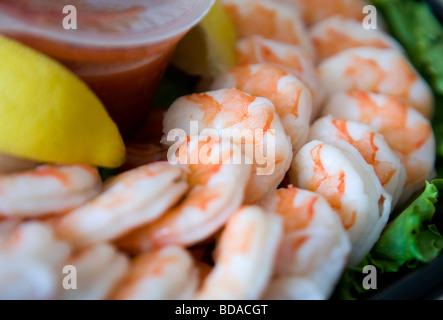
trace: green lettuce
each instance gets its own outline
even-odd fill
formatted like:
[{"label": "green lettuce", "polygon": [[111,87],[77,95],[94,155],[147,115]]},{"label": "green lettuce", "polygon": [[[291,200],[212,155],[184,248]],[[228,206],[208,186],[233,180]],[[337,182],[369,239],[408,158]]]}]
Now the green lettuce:
[{"label": "green lettuce", "polygon": [[[433,118],[433,127],[437,142],[437,155],[443,158],[443,51],[443,27],[436,17],[427,3],[408,0],[372,0],[373,3],[381,13],[388,26],[390,32],[402,45],[405,49],[412,63],[428,82],[432,86],[436,100],[434,117]],[[437,172],[443,174],[443,168],[437,167]],[[438,163],[443,163],[440,158]],[[443,176],[439,174],[439,178]]]},{"label": "green lettuce", "polygon": [[443,50],[443,28],[427,3],[408,0],[373,0],[372,2],[382,14],[388,26],[391,33],[405,48],[412,62],[429,81],[435,90],[437,94],[443,94],[443,60],[441,59]]},{"label": "green lettuce", "polygon": [[440,193],[443,197],[443,180],[439,179],[431,182],[427,182],[425,190],[401,213],[386,226],[380,238],[371,251],[362,261],[357,267],[348,267],[344,273],[336,291],[336,296],[340,299],[356,299],[368,291],[363,288],[361,281],[364,267],[368,265],[374,265],[380,274],[397,272],[403,268],[414,268],[420,265],[428,263],[434,260],[442,253],[443,247],[443,239],[435,222],[442,218],[434,214],[439,211],[442,204],[438,202]]}]

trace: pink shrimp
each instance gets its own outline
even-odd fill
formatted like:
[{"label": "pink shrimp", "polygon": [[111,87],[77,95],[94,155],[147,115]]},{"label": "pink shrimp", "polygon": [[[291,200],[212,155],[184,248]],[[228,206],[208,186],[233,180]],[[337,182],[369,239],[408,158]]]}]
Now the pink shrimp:
[{"label": "pink shrimp", "polygon": [[358,21],[362,21],[365,15],[363,13],[363,8],[367,5],[367,1],[361,0],[330,0],[326,1],[322,0],[277,0],[279,1],[287,3],[297,6],[301,12],[305,21],[309,26],[325,19],[336,15],[351,18]]},{"label": "pink shrimp", "polygon": [[42,165],[32,169],[21,172],[0,175],[0,216],[24,218],[33,218],[53,214],[61,214],[80,206],[99,194],[102,189],[102,184],[101,179],[96,168],[84,165]]},{"label": "pink shrimp", "polygon": [[[255,203],[266,194],[269,190],[276,189],[289,169],[292,156],[292,149],[291,140],[286,134],[280,119],[272,102],[267,99],[259,97],[254,97],[238,89],[223,89],[190,95],[179,98],[171,105],[164,117],[164,134],[163,143],[171,144],[170,134],[174,143],[174,133],[178,128],[185,131],[188,136],[200,135],[212,128],[212,133],[221,137],[226,136],[234,139],[234,143],[243,148],[253,163],[251,179],[246,190],[245,202],[251,204]],[[193,134],[192,124],[197,124],[198,127]]]},{"label": "pink shrimp", "polygon": [[239,210],[229,219],[217,245],[215,255],[216,264],[195,296],[196,299],[210,300],[215,299],[242,300],[251,300],[260,298],[271,276],[277,251],[282,235],[282,219],[273,213],[268,213],[259,207],[244,207]]},{"label": "pink shrimp", "polygon": [[4,300],[9,299],[18,299],[22,300],[27,299],[35,300],[46,299],[56,299],[61,290],[62,276],[62,271],[66,261],[71,253],[71,247],[67,243],[56,238],[52,229],[48,226],[38,222],[32,221],[28,221],[16,226],[13,224],[3,225],[0,235],[0,299]]},{"label": "pink shrimp", "polygon": [[184,169],[165,162],[158,162],[133,169],[117,176],[108,181],[104,192],[87,204],[72,211],[67,214],[53,224],[58,236],[71,242],[76,246],[82,246],[97,243],[103,241],[111,241],[133,230],[157,219],[180,200],[187,190],[188,186]]},{"label": "pink shrimp", "polygon": [[402,47],[392,38],[387,34],[377,29],[365,29],[362,23],[352,19],[338,16],[334,16],[318,23],[313,26],[310,31],[311,38],[318,55],[321,60],[331,57],[341,52],[351,48],[362,47],[372,47],[384,49],[394,49],[403,53]]},{"label": "pink shrimp", "polygon": [[280,3],[270,0],[220,0],[223,6],[230,16],[235,26],[239,38],[256,35],[269,39],[277,40],[293,44],[298,45],[313,56],[314,52],[309,37],[302,19],[296,7],[284,3]]},{"label": "pink shrimp", "polygon": [[349,239],[338,215],[321,195],[289,186],[278,190],[259,203],[268,211],[277,213],[282,217],[284,224],[284,236],[279,248],[273,277],[264,295],[264,299],[288,299],[295,300],[318,299],[329,299],[347,263],[351,247]]},{"label": "pink shrimp", "polygon": [[147,252],[140,255],[134,258],[130,265],[129,270],[125,277],[110,296],[109,299],[116,300],[177,300],[182,299],[189,300],[193,295],[197,289],[199,282],[199,274],[191,255],[184,248],[173,246],[167,246],[160,249]]},{"label": "pink shrimp", "polygon": [[69,257],[65,263],[68,266],[75,268],[76,276],[76,289],[63,289],[57,297],[57,300],[101,300],[106,299],[109,295],[122,280],[128,271],[129,265],[129,260],[127,256],[119,251],[112,245],[105,243],[98,244],[82,248]]},{"label": "pink shrimp", "polygon": [[294,159],[290,174],[291,182],[298,187],[323,195],[340,216],[343,224],[349,234],[352,246],[349,264],[356,265],[368,253],[379,237],[388,220],[391,210],[391,196],[384,190],[373,169],[358,152],[351,152],[339,149],[331,145],[320,141],[314,140],[303,147]]},{"label": "pink shrimp", "polygon": [[415,108],[427,118],[432,117],[434,106],[434,100],[432,92],[429,86],[404,56],[396,50],[392,49],[384,49],[364,47],[349,49],[323,61],[319,67],[319,72],[320,78],[330,97],[334,94],[351,90],[358,90],[384,94],[397,97],[407,104]]},{"label": "pink shrimp", "polygon": [[406,173],[405,169],[397,155],[393,152],[380,133],[365,124],[353,121],[333,118],[329,116],[321,118],[314,123],[310,130],[309,137],[309,141],[314,140],[320,140],[332,144],[341,149],[352,151],[354,148],[358,150],[368,164],[372,166],[382,185],[392,198],[392,206],[394,207],[402,193],[406,178]]},{"label": "pink shrimp", "polygon": [[211,237],[225,224],[227,220],[243,202],[246,185],[250,179],[251,166],[246,164],[232,164],[235,155],[242,152],[233,144],[220,141],[201,142],[197,136],[191,139],[187,145],[188,157],[192,158],[194,154],[201,154],[202,150],[207,149],[210,160],[218,160],[221,155],[222,160],[215,165],[216,161],[211,161],[207,164],[200,163],[187,165],[189,172],[188,180],[191,188],[182,201],[172,208],[157,220],[130,233],[117,241],[117,245],[127,251],[134,252],[146,251],[152,248],[168,245],[176,245],[191,246],[201,242]]},{"label": "pink shrimp", "polygon": [[338,94],[332,98],[325,107],[324,114],[336,117],[365,123],[383,135],[386,141],[395,152],[405,167],[407,176],[405,186],[399,203],[402,203],[408,199],[416,191],[420,190],[424,185],[426,179],[430,179],[434,176],[435,156],[435,139],[430,121],[424,117],[414,109],[406,105],[396,98],[378,94],[356,91]]},{"label": "pink shrimp", "polygon": [[313,106],[312,119],[317,116],[320,108],[324,102],[325,94],[324,90],[320,84],[315,65],[314,59],[303,49],[296,45],[279,41],[268,39],[258,36],[251,36],[237,40],[237,49],[239,65],[262,63],[268,63],[283,68],[298,78],[307,86],[310,91],[312,96]]},{"label": "pink shrimp", "polygon": [[285,131],[291,139],[293,152],[296,153],[306,142],[312,111],[312,103],[310,93],[302,82],[279,67],[265,64],[255,64],[235,67],[230,69],[222,76],[215,80],[211,87],[212,90],[235,87],[254,96],[267,98],[274,103],[277,114],[280,116]]}]

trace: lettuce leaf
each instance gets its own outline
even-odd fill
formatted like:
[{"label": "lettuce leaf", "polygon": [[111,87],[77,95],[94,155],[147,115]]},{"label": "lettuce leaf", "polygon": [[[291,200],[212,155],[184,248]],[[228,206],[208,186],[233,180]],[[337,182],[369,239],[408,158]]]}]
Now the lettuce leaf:
[{"label": "lettuce leaf", "polygon": [[348,267],[345,271],[339,284],[336,290],[335,296],[340,299],[355,299],[367,292],[362,285],[362,278],[363,268],[368,265],[374,265],[380,274],[397,272],[402,268],[413,268],[432,261],[438,257],[443,251],[443,238],[439,231],[435,222],[439,219],[435,214],[437,211],[441,215],[439,208],[443,204],[438,202],[440,193],[443,197],[443,180],[439,179],[431,182],[427,182],[426,187],[422,194],[414,201],[401,213],[387,225],[378,241],[370,252],[357,267]]},{"label": "lettuce leaf", "polygon": [[[407,52],[411,61],[417,69],[430,84],[432,87],[436,98],[435,111],[433,119],[433,127],[437,142],[437,155],[443,158],[443,61],[442,57],[443,53],[443,27],[436,17],[427,3],[407,0],[372,0],[373,3],[381,13],[389,28],[390,33],[401,43]],[[443,167],[437,167],[439,177],[443,177]],[[438,163],[443,163],[443,160]]]},{"label": "lettuce leaf", "polygon": [[391,33],[405,48],[412,62],[429,81],[435,90],[437,94],[443,94],[443,61],[441,58],[443,50],[443,28],[427,3],[407,0],[372,0],[373,4],[380,10],[384,18],[387,23]]}]

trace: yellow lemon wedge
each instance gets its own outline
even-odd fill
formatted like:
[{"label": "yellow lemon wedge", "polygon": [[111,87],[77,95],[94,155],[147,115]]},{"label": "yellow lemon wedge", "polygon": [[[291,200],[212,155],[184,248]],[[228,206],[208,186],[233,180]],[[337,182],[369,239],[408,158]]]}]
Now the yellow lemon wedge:
[{"label": "yellow lemon wedge", "polygon": [[116,125],[110,117],[101,102],[83,82],[61,64],[13,40],[0,35],[0,152],[14,156],[40,162],[59,163],[79,163],[111,168],[120,166],[124,162],[125,154],[125,148],[123,140]]},{"label": "yellow lemon wedge", "polygon": [[220,3],[216,1],[206,16],[201,20],[199,24],[190,30],[178,44],[171,63],[188,74],[196,76],[212,77],[220,74],[227,69],[237,64],[236,42],[237,38],[235,28],[231,19]]}]

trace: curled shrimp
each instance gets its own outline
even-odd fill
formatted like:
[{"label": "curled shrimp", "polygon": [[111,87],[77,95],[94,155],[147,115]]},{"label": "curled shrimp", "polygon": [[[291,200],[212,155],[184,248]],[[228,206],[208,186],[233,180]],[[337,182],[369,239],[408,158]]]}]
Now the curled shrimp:
[{"label": "curled shrimp", "polygon": [[426,117],[429,118],[433,115],[434,101],[432,92],[429,86],[404,56],[396,50],[392,49],[384,49],[365,47],[359,47],[346,50],[330,58],[323,61],[318,68],[320,78],[327,92],[329,97],[336,93],[345,92],[351,90],[358,90],[389,95],[400,99],[407,104],[415,108]]},{"label": "curled shrimp", "polygon": [[271,277],[278,246],[282,236],[282,220],[275,214],[266,212],[259,207],[244,207],[235,213],[228,221],[215,250],[215,266],[194,298],[206,300],[220,299],[235,300],[252,300],[259,299],[265,289],[268,282]]},{"label": "curled shrimp", "polygon": [[[189,136],[202,134],[210,129],[215,130],[219,137],[233,138],[234,143],[242,147],[253,162],[251,180],[248,184],[245,197],[245,202],[251,204],[255,203],[266,194],[269,190],[276,189],[289,169],[292,156],[292,149],[291,140],[285,132],[283,126],[272,102],[267,99],[259,97],[254,97],[238,89],[223,89],[190,95],[178,98],[170,107],[164,116],[164,143],[170,143],[167,138],[179,128]],[[192,125],[197,123],[198,128],[192,131]]]},{"label": "curled shrimp", "polygon": [[293,152],[296,153],[306,142],[312,111],[312,102],[310,93],[301,81],[284,70],[275,66],[264,64],[255,64],[235,67],[230,69],[222,76],[215,80],[211,86],[212,90],[233,87],[248,93],[254,96],[268,98],[274,105],[277,113],[281,119],[285,131],[291,139]]},{"label": "curled shrimp", "polygon": [[[139,252],[167,245],[176,245],[191,246],[206,240],[215,234],[225,224],[227,220],[238,208],[242,204],[247,183],[250,179],[251,166],[247,164],[232,164],[236,154],[240,154],[241,150],[235,145],[214,139],[205,142],[196,137],[190,139],[189,143],[185,143],[184,148],[189,151],[186,156],[190,164],[187,166],[189,170],[188,180],[191,188],[182,201],[157,220],[126,235],[117,242],[119,247],[130,252]],[[197,154],[201,154],[202,150],[207,150],[208,159],[195,164],[190,163],[190,159]]]},{"label": "curled shrimp", "polygon": [[102,183],[97,169],[89,166],[81,165],[42,165],[30,170],[21,172],[2,175],[0,177],[0,216],[30,218],[53,214],[60,214],[82,205],[94,197],[101,191]]},{"label": "curled shrimp", "polygon": [[104,192],[85,205],[70,212],[55,222],[54,227],[59,237],[67,240],[77,246],[82,246],[100,242],[114,240],[135,229],[157,219],[178,201],[188,189],[188,185],[186,181],[186,174],[183,168],[171,165],[167,162],[158,162],[136,168],[121,174],[107,181]]},{"label": "curled shrimp", "polygon": [[184,248],[173,246],[167,246],[160,249],[150,251],[142,254],[134,258],[131,262],[128,273],[110,296],[110,299],[117,300],[189,300],[194,294],[197,289],[199,282],[199,272],[190,254]]},{"label": "curled shrimp", "polygon": [[386,141],[399,158],[405,167],[407,176],[403,192],[398,203],[403,203],[410,198],[411,195],[425,186],[425,180],[430,179],[434,176],[435,158],[436,147],[435,138],[430,121],[423,116],[413,108],[409,107],[396,98],[383,95],[357,91],[338,94],[331,98],[323,112],[326,115],[331,115],[337,118],[347,119],[364,123],[370,126],[384,136]]},{"label": "curled shrimp", "polygon": [[358,150],[368,164],[372,166],[379,179],[381,184],[392,198],[393,208],[398,201],[402,193],[406,179],[406,171],[399,158],[389,146],[382,135],[367,125],[362,123],[343,119],[332,118],[328,116],[317,120],[311,127],[308,141],[320,140],[333,145],[341,149],[348,150],[355,148]]},{"label": "curled shrimp", "polygon": [[342,222],[350,237],[352,248],[349,261],[350,265],[357,265],[370,250],[378,239],[388,220],[391,210],[391,197],[383,188],[372,167],[368,165],[358,151],[353,152],[341,150],[329,144],[315,140],[303,146],[294,159],[290,174],[291,182],[300,188],[319,193],[325,197],[333,208],[340,215]]},{"label": "curled shrimp", "polygon": [[128,271],[129,263],[129,259],[123,254],[119,252],[112,245],[104,243],[98,244],[83,248],[75,253],[66,260],[66,265],[75,268],[77,276],[76,279],[76,290],[63,290],[57,297],[58,300],[102,300],[108,297],[111,292],[122,280]]},{"label": "curled shrimp", "polygon": [[0,237],[0,299],[5,300],[19,299],[22,300],[28,299],[32,300],[55,299],[60,292],[62,281],[62,271],[66,260],[69,256],[71,252],[71,247],[66,243],[56,238],[52,229],[48,226],[38,222],[29,221],[14,227],[12,223],[6,228],[4,224]]},{"label": "curled shrimp", "polygon": [[395,49],[400,52],[403,52],[402,47],[391,37],[382,31],[375,29],[365,29],[362,23],[353,19],[336,16],[324,20],[314,25],[310,30],[310,36],[320,60],[326,59],[348,49],[358,47],[372,47],[384,49]]},{"label": "curled shrimp", "polygon": [[283,68],[298,78],[307,86],[310,91],[312,96],[313,106],[312,118],[316,117],[320,108],[324,101],[325,93],[320,83],[316,68],[314,59],[303,49],[296,45],[279,41],[268,39],[258,36],[250,36],[238,40],[236,45],[239,63],[239,65],[262,63],[268,63]]},{"label": "curled shrimp", "polygon": [[277,256],[273,277],[263,297],[264,299],[303,300],[319,299],[324,300],[330,297],[348,261],[348,256],[351,249],[349,238],[338,215],[321,195],[289,186],[288,188],[279,189],[259,203],[269,212],[275,212],[283,218],[284,233]]},{"label": "curled shrimp", "polygon": [[280,3],[270,0],[221,0],[222,5],[230,16],[235,26],[239,38],[243,38],[249,36],[258,35],[268,39],[272,39],[298,45],[313,56],[314,52],[309,37],[302,19],[296,7],[284,3]]},{"label": "curled shrimp", "polygon": [[367,1],[359,0],[330,0],[326,1],[322,0],[277,0],[279,1],[289,3],[296,6],[300,11],[304,19],[308,25],[311,25],[318,22],[333,16],[339,16],[351,18],[358,21],[362,21],[364,17],[363,8],[367,5]]}]

